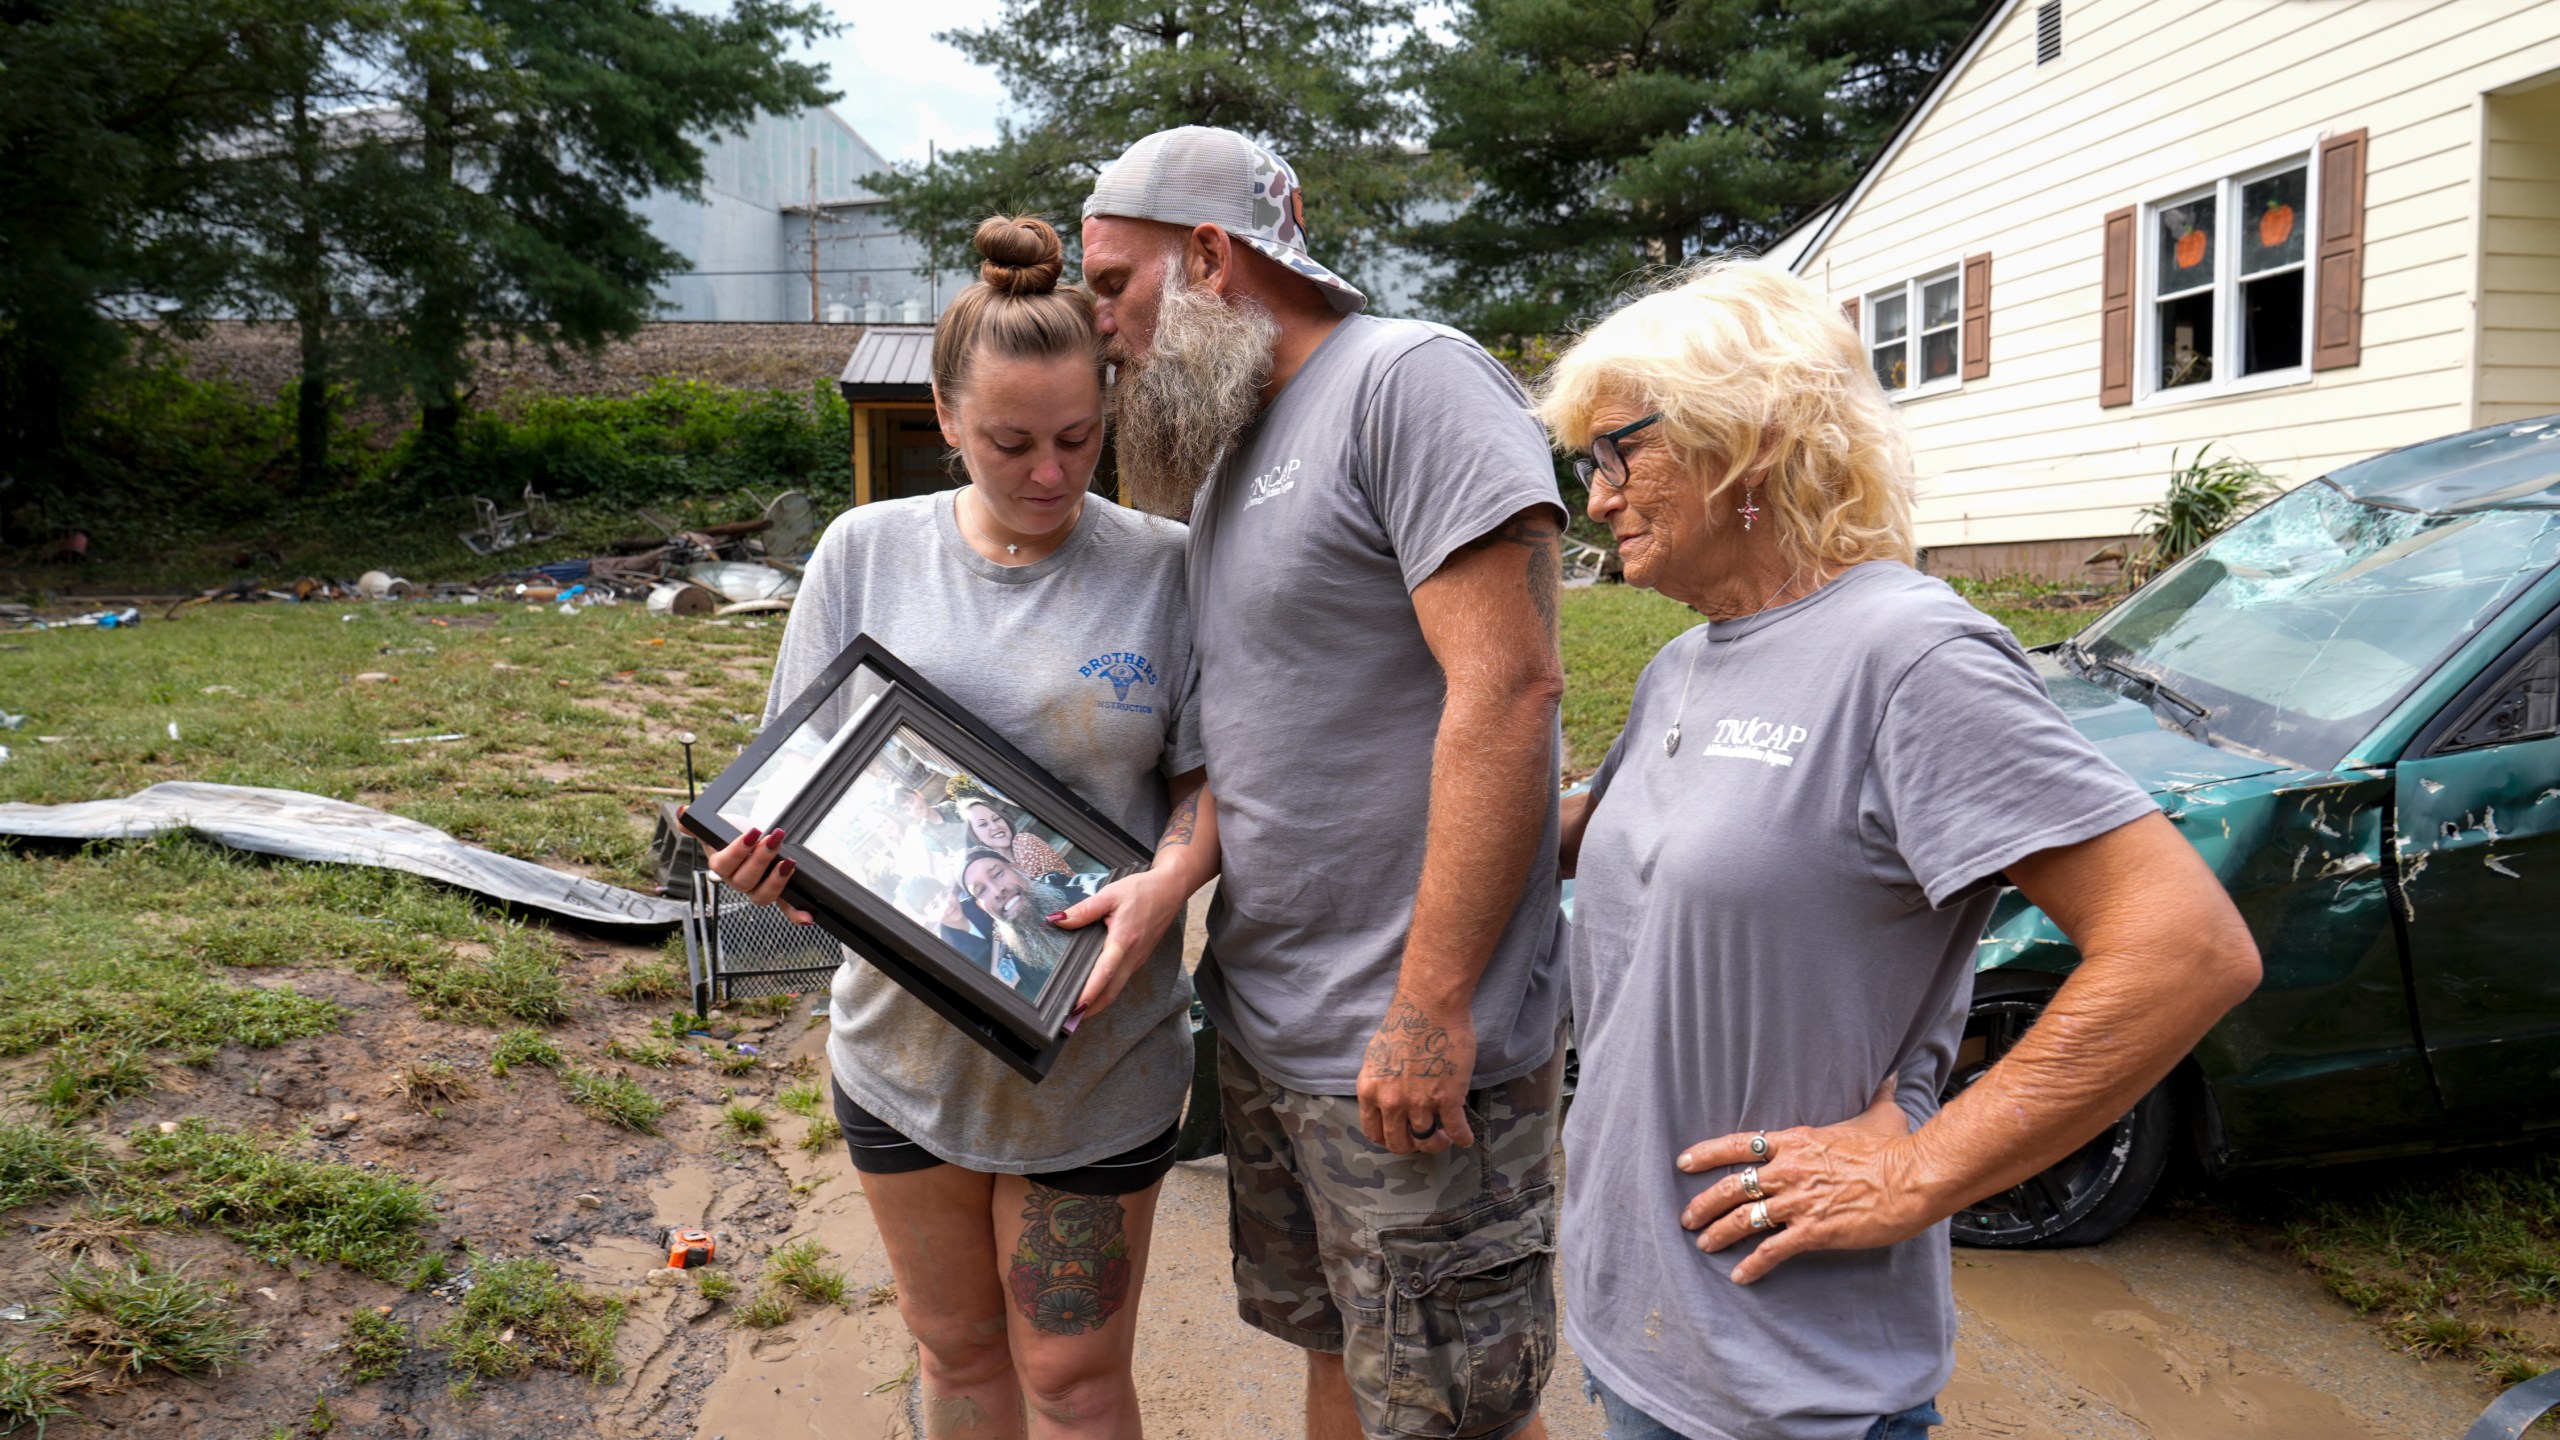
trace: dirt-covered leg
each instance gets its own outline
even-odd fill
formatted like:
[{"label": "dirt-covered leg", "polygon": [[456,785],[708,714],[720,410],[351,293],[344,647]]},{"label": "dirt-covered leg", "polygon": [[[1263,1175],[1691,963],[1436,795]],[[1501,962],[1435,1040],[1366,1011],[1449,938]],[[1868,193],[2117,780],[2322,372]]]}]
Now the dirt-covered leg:
[{"label": "dirt-covered leg", "polygon": [[1141,1425],[1131,1369],[1138,1305],[1161,1184],[1124,1196],[1087,1196],[1008,1176],[997,1177],[992,1214],[999,1231],[1013,1242],[999,1264],[1007,1292],[1007,1316],[1015,1365],[1030,1405],[1033,1436],[1052,1440],[1137,1440]]},{"label": "dirt-covered leg", "polygon": [[1008,1339],[1002,1255],[990,1219],[990,1197],[1001,1178],[946,1164],[900,1174],[864,1174],[861,1180],[892,1265],[901,1317],[918,1342],[926,1431],[931,1440],[1018,1440],[1025,1435],[1021,1392]]}]

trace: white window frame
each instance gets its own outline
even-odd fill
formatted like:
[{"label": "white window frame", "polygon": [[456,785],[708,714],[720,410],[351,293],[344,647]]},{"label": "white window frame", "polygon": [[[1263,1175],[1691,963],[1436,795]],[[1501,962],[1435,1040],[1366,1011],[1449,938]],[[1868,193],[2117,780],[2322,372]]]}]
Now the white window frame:
[{"label": "white window frame", "polygon": [[[2260,148],[2228,162],[2190,173],[2137,208],[2135,311],[2135,403],[2137,407],[2180,405],[2309,384],[2316,318],[2316,217],[2320,214],[2318,133]],[[2306,171],[2305,200],[2297,222],[2304,237],[2302,359],[2297,365],[2244,376],[2218,374],[2214,380],[2162,389],[2158,290],[2160,212],[2209,196],[2215,197],[2217,226],[2222,238],[2212,263],[2217,371],[2237,364],[2243,351],[2239,264],[2241,231],[2232,223],[2240,215],[2239,198],[2245,185],[2296,167]]]},{"label": "white window frame", "polygon": [[1963,336],[1965,307],[1964,268],[1959,258],[1918,272],[1897,282],[1870,288],[1860,295],[1862,359],[1872,374],[1874,350],[1882,343],[1876,337],[1877,300],[1901,297],[1905,302],[1908,325],[1903,341],[1913,375],[1919,374],[1923,316],[1922,299],[1925,286],[1951,278],[1957,286],[1956,317],[1952,325],[1957,351],[1955,369],[1945,378],[1882,391],[1895,404],[1962,388],[1964,363]]}]

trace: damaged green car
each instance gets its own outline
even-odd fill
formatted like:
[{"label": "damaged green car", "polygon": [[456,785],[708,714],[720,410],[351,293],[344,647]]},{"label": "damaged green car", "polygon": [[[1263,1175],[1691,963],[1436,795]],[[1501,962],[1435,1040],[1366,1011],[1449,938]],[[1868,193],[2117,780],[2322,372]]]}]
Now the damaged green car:
[{"label": "damaged green car", "polygon": [[[2262,950],[2264,983],[2114,1129],[2061,1164],[1956,1216],[1955,1239],[1980,1246],[2062,1246],[2103,1240],[2134,1217],[2175,1151],[2190,1146],[2208,1172],[2407,1154],[2506,1141],[2560,1120],[2560,568],[2560,417],[2500,425],[2410,447],[2344,468],[2265,506],[2104,614],[2077,638],[2034,655],[2054,699],[2113,761],[2146,786],[2225,884]],[[1949,1095],[1959,1092],[2017,1042],[2080,958],[2048,918],[2013,890],[2003,895],[1980,943],[1976,996]]]}]

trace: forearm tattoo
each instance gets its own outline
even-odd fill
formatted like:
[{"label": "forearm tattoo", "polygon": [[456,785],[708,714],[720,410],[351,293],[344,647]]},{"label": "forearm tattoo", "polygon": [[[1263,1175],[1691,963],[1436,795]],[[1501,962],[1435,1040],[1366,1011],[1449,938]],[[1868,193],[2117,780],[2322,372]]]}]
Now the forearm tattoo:
[{"label": "forearm tattoo", "polygon": [[1515,545],[1526,551],[1526,582],[1532,605],[1550,635],[1557,631],[1559,613],[1560,561],[1557,544],[1563,530],[1542,512],[1532,511],[1514,517],[1493,531],[1461,548],[1471,550],[1497,543]]},{"label": "forearm tattoo", "polygon": [[1397,1001],[1369,1044],[1364,1064],[1364,1074],[1381,1078],[1444,1078],[1457,1072],[1448,1054],[1449,1036],[1447,1028],[1434,1024],[1421,1008],[1408,1001]]},{"label": "forearm tattoo", "polygon": [[1200,791],[1196,789],[1175,807],[1159,841],[1159,850],[1193,843],[1198,822]]},{"label": "forearm tattoo", "polygon": [[1008,1285],[1018,1310],[1038,1331],[1074,1336],[1102,1327],[1126,1302],[1131,1275],[1130,1248],[1119,1198],[1080,1195],[1032,1183],[1022,1214],[1025,1226],[1010,1262]]}]

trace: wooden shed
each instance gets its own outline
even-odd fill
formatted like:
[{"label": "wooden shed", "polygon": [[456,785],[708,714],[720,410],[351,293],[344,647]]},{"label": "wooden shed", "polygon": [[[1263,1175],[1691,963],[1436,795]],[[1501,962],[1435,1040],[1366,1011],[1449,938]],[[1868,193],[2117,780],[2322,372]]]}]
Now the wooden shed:
[{"label": "wooden shed", "polygon": [[853,504],[911,496],[954,487],[958,482],[944,463],[945,446],[932,408],[930,355],[934,331],[931,325],[874,325],[864,329],[839,380],[839,390],[850,405]]}]

